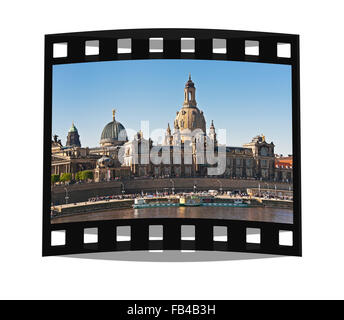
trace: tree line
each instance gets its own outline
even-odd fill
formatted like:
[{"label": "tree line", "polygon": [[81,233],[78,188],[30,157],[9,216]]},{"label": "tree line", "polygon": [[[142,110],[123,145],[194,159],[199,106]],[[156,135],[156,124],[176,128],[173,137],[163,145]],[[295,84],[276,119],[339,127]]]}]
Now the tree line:
[{"label": "tree line", "polygon": [[[51,183],[54,184],[58,182],[68,182],[73,180],[72,177],[72,174],[70,173],[62,173],[61,175],[57,174],[52,174],[51,177]],[[93,171],[89,170],[83,170],[85,171],[80,171],[75,174],[75,178],[74,180],[79,181],[85,181],[89,179],[93,179]]]}]

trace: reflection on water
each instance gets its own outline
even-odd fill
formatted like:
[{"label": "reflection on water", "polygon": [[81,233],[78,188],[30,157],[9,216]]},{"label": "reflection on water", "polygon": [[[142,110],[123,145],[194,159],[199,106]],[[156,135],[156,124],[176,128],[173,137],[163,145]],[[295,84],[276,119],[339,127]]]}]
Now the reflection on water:
[{"label": "reflection on water", "polygon": [[293,223],[293,211],[290,209],[268,208],[260,207],[242,208],[228,207],[164,207],[166,208],[158,207],[160,208],[129,209],[113,210],[68,216],[56,218],[51,223],[79,222],[83,221],[108,220],[117,219],[144,218],[199,218],[222,219],[244,220],[251,221],[273,222],[280,223]]}]

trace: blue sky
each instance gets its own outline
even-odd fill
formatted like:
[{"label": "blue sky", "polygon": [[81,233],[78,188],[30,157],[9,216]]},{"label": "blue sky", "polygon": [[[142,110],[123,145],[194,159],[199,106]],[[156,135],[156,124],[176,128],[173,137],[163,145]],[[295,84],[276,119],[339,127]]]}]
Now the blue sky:
[{"label": "blue sky", "polygon": [[292,154],[292,113],[291,90],[291,66],[244,62],[196,60],[136,60],[132,61],[118,61],[56,65],[53,69],[53,110],[52,133],[58,134],[64,145],[73,120],[79,132],[82,146],[97,147],[103,127],[112,120],[112,109],[116,108],[116,119],[126,127],[138,131],[142,120],[149,120],[150,131],[160,128],[166,128],[169,121],[172,129],[176,113],[182,106],[184,94],[184,87],[190,73],[195,84],[198,107],[204,111],[208,131],[212,119],[216,127],[227,130],[227,145],[238,146],[251,141],[252,137],[262,133],[266,136],[266,140],[275,144],[275,153]]}]

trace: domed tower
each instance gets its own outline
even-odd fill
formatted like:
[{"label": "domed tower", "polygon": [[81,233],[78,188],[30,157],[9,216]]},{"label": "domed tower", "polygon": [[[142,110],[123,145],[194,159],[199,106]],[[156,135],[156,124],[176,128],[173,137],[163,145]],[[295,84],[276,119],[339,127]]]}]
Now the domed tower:
[{"label": "domed tower", "polygon": [[189,79],[186,83],[184,90],[184,101],[183,106],[179,112],[178,111],[175,120],[175,128],[177,124],[181,134],[181,138],[182,142],[189,140],[191,141],[190,135],[184,132],[190,130],[191,132],[199,128],[205,135],[206,131],[206,122],[204,117],[203,112],[198,109],[195,95],[196,87],[191,79],[191,75],[189,75]]},{"label": "domed tower", "polygon": [[102,146],[115,146],[122,145],[126,142],[128,141],[127,134],[124,126],[119,122],[115,120],[115,114],[116,110],[113,110],[113,121],[109,122],[104,128],[101,135],[100,144]]},{"label": "domed tower", "polygon": [[189,74],[189,78],[185,85],[184,94],[184,101],[183,106],[186,107],[196,107],[197,103],[196,104],[195,93],[196,89],[192,80],[191,79],[191,74]]},{"label": "domed tower", "polygon": [[68,132],[66,146],[73,147],[81,147],[81,145],[77,128],[75,126],[73,121],[72,124],[72,125],[69,131]]}]

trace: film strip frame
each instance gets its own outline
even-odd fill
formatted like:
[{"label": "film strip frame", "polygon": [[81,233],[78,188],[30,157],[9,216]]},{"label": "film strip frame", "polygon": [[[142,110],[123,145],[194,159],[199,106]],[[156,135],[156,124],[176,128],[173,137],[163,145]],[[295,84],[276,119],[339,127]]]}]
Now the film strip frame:
[{"label": "film strip frame", "polygon": [[[302,252],[301,239],[301,170],[300,127],[300,86],[299,63],[299,35],[259,32],[203,29],[129,29],[127,30],[98,31],[45,35],[44,138],[43,206],[43,256],[82,253],[135,250],[207,250],[244,252],[301,256]],[[137,59],[195,59],[240,61],[291,65],[292,89],[293,153],[293,188],[294,192],[293,215],[293,224],[287,224],[238,220],[175,218],[126,219],[78,222],[57,224],[50,224],[50,211],[51,195],[50,190],[52,110],[52,73],[53,65],[60,64],[123,60],[135,60]],[[130,241],[117,241],[116,230],[122,226],[130,226]],[[163,234],[162,240],[149,240],[149,226],[162,226]],[[52,233],[56,231],[65,231],[65,244],[55,246],[51,245]],[[194,226],[195,236],[193,240],[184,240],[181,236],[181,228],[186,225]],[[96,243],[84,243],[85,230],[96,227],[98,238]],[[214,241],[214,227],[225,227],[227,231],[227,241]],[[284,231],[292,231],[292,246],[280,245],[279,234]],[[247,231],[252,228],[260,230],[260,243],[250,243],[247,239]],[[150,52],[150,42],[151,38],[162,38],[163,44],[162,52]],[[65,57],[53,57],[54,44],[66,43],[67,51]],[[259,46],[258,56],[245,53],[246,41],[255,41]],[[290,44],[290,57],[279,57],[277,53],[278,44]],[[87,41],[95,42],[99,45],[98,54],[87,55],[85,51]],[[118,53],[119,39],[130,39],[130,52]],[[182,52],[182,42],[184,38],[193,39],[194,52]],[[225,40],[225,53],[214,53],[214,39]]]}]

